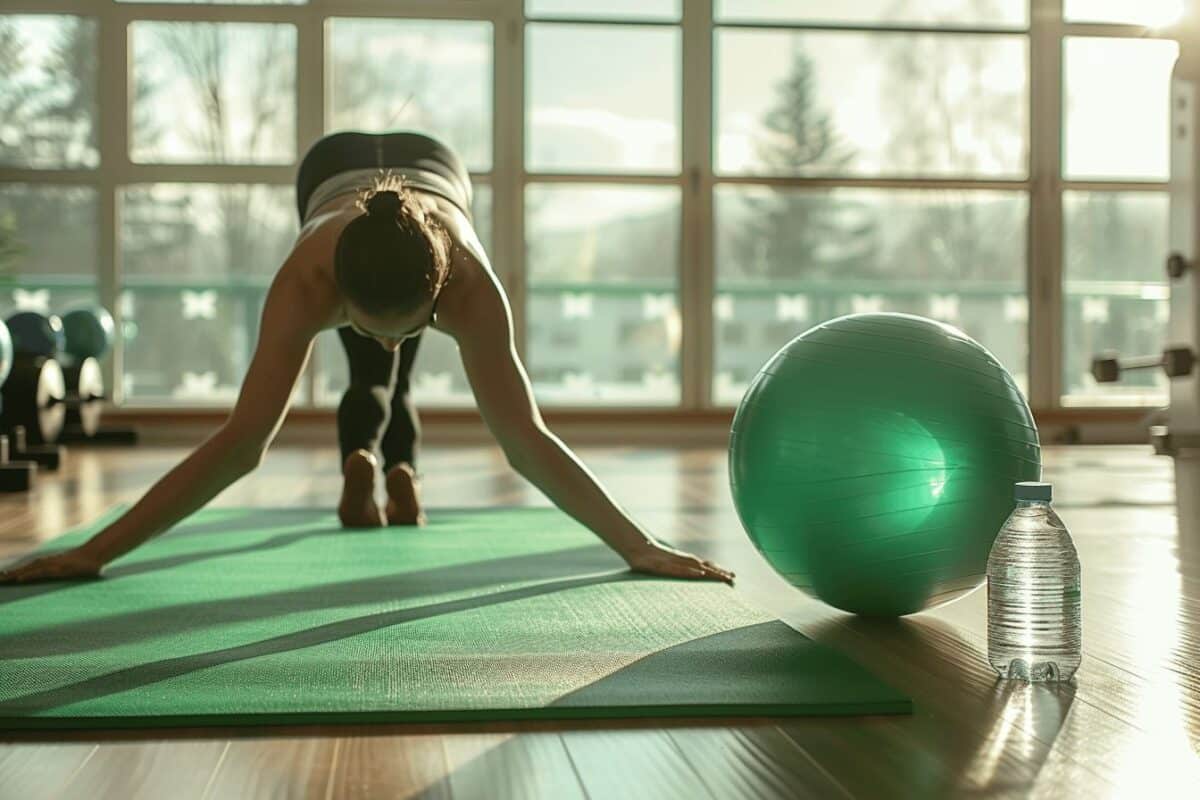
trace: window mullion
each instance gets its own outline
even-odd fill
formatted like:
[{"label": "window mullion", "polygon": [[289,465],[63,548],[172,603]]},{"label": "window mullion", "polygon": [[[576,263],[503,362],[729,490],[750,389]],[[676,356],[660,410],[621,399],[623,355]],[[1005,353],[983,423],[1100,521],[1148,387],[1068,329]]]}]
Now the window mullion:
[{"label": "window mullion", "polygon": [[1062,280],[1063,252],[1062,187],[1062,0],[1032,0],[1030,59],[1030,176],[1032,188],[1029,205],[1027,277],[1027,292],[1029,303],[1028,352],[1030,405],[1038,409],[1058,408],[1061,400],[1063,293]]},{"label": "window mullion", "polygon": [[680,365],[683,408],[711,407],[714,359],[712,310],[714,289],[712,144],[713,136],[713,30],[711,5],[707,3],[685,3],[682,24],[682,94],[681,125],[683,184],[681,188],[681,238],[678,292],[682,323]]},{"label": "window mullion", "polygon": [[[312,7],[297,21],[296,108],[296,159],[297,167],[309,147],[323,134],[327,99],[325,72],[324,13],[317,7]],[[317,406],[318,376],[322,367],[320,347],[313,346],[305,379],[309,406]]]},{"label": "window mullion", "polygon": [[123,402],[124,387],[123,374],[124,346],[122,305],[119,301],[121,288],[120,218],[118,204],[118,189],[129,166],[128,149],[130,118],[127,75],[129,62],[127,26],[124,20],[110,15],[102,15],[98,20],[98,58],[97,117],[100,162],[94,178],[94,185],[98,193],[98,291],[100,303],[112,312],[116,325],[116,335],[110,358],[102,360],[102,365],[110,402],[116,404]]},{"label": "window mullion", "polygon": [[526,354],[526,284],[524,196],[527,178],[524,157],[525,117],[525,42],[522,4],[516,2],[494,18],[493,102],[492,233],[494,267],[509,296],[513,317],[515,346],[522,359]]}]

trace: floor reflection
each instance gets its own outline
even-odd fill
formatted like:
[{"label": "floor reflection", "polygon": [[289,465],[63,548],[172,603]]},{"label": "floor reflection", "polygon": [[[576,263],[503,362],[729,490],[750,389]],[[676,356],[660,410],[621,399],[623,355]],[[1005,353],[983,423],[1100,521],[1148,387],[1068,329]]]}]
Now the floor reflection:
[{"label": "floor reflection", "polygon": [[1033,784],[1070,712],[1075,694],[1074,684],[1033,684],[999,679],[994,684],[984,716],[992,721],[991,730],[980,744],[963,775],[963,788],[990,793],[999,788],[1020,788],[1007,786],[1013,777],[1011,771],[1002,768],[1007,758],[1016,758],[1028,767],[1029,772],[1021,776],[1021,784]]},{"label": "floor reflection", "polygon": [[[915,713],[910,718],[894,717],[887,721],[899,729],[895,737],[911,750],[907,762],[926,765],[910,774],[911,785],[921,787],[921,797],[1024,795],[1035,787],[1043,766],[1053,756],[1061,760],[1063,748],[1056,743],[1060,733],[1069,725],[1075,702],[1076,684],[1033,684],[1000,680],[987,662],[981,640],[952,623],[926,614],[897,620],[878,620],[842,615],[817,625],[810,633],[816,638],[873,665],[877,674],[912,693]],[[1088,776],[1087,783],[1096,783],[1096,776]]]}]

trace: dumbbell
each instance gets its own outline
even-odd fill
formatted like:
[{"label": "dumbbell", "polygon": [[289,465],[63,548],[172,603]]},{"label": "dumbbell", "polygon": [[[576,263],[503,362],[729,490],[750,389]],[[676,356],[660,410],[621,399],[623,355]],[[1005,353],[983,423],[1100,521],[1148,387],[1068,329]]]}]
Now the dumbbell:
[{"label": "dumbbell", "polygon": [[115,338],[115,323],[110,313],[101,306],[83,306],[65,312],[62,316],[65,341],[64,366],[67,412],[63,440],[73,442],[88,442],[121,445],[132,445],[138,442],[137,431],[127,427],[101,426],[100,421],[106,396],[103,375],[99,361],[111,348]]},{"label": "dumbbell", "polygon": [[12,373],[2,390],[8,413],[0,413],[0,428],[9,429],[19,424],[26,428],[29,441],[34,444],[56,443],[61,438],[91,438],[97,434],[105,396],[102,373],[98,361],[89,357],[65,368],[53,359],[18,355]]},{"label": "dumbbell", "polygon": [[[0,491],[6,492],[15,491],[26,491],[32,487],[38,466],[33,461],[15,461],[10,459],[9,437],[0,435]],[[0,321],[0,385],[4,384],[9,375],[13,365],[13,345],[9,331],[4,322]],[[0,394],[0,416],[3,410],[3,398]]]},{"label": "dumbbell", "polygon": [[1118,381],[1122,372],[1162,367],[1167,377],[1181,377],[1191,374],[1196,362],[1196,356],[1192,349],[1187,347],[1165,348],[1159,356],[1140,356],[1121,358],[1115,353],[1107,352],[1093,359],[1091,373],[1098,383],[1109,383]]},{"label": "dumbbell", "polygon": [[[32,444],[59,440],[70,442],[101,442],[109,444],[137,444],[136,430],[128,428],[101,428],[101,418],[106,397],[103,375],[99,361],[111,348],[115,335],[115,325],[111,314],[101,306],[83,306],[67,311],[60,317],[27,311],[9,317],[18,360],[36,357],[57,359],[62,368],[64,390],[34,404],[27,397],[34,392],[35,382],[31,376],[22,375],[13,391],[25,400],[17,402],[21,413],[4,425],[25,424]],[[54,439],[44,438],[39,430],[38,417],[52,411],[54,406],[62,410],[63,423]]]},{"label": "dumbbell", "polygon": [[17,460],[32,461],[49,470],[59,469],[65,457],[64,449],[55,443],[62,431],[66,414],[64,377],[61,366],[52,358],[17,354],[12,369],[0,392],[0,430],[7,431],[10,456]]},{"label": "dumbbell", "polygon": [[53,470],[62,465],[64,450],[56,444],[64,425],[66,409],[63,403],[66,393],[65,379],[61,365],[55,358],[65,344],[61,319],[26,310],[12,315],[5,321],[13,342],[14,357],[11,370],[0,391],[0,431],[8,433],[10,454],[17,459],[37,462],[40,466]]},{"label": "dumbbell", "polygon": [[17,354],[11,371],[0,392],[3,402],[0,412],[0,430],[9,431],[17,427],[25,428],[25,438],[32,445],[52,444],[57,441],[64,425],[66,410],[65,400],[66,388],[62,366],[53,358]]},{"label": "dumbbell", "polygon": [[106,396],[102,371],[99,362],[111,348],[115,338],[115,325],[112,315],[102,306],[81,306],[66,312],[61,316],[65,341],[63,359],[66,393],[67,414],[62,439],[66,441],[129,445],[137,444],[138,439],[136,430],[125,427],[101,426],[100,421]]},{"label": "dumbbell", "polygon": [[73,440],[83,438],[89,439],[95,437],[99,429],[104,400],[106,399],[102,370],[97,359],[90,357],[77,360],[63,368],[65,387],[65,393],[62,402],[65,407],[63,438]]},{"label": "dumbbell", "polygon": [[[114,322],[108,311],[101,307],[81,307],[66,312],[60,317],[30,311],[20,312],[9,318],[18,359],[53,358],[62,365],[64,390],[39,399],[36,404],[39,415],[45,414],[50,406],[61,405],[65,412],[60,432],[65,440],[88,440],[97,436],[105,398],[103,375],[98,359],[110,349],[114,335]],[[25,424],[33,443],[53,441],[59,437],[45,438],[31,408],[29,397],[34,390],[34,379],[22,374],[13,390],[24,402],[17,419],[10,420],[10,424]]]}]

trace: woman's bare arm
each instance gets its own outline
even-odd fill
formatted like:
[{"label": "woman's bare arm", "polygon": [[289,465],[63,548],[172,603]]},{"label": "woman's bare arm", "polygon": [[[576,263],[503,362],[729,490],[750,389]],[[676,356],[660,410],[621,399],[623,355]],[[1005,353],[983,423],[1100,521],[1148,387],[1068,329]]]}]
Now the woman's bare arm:
[{"label": "woman's bare arm", "polygon": [[502,289],[489,269],[479,270],[486,277],[479,281],[463,304],[464,329],[455,330],[455,326],[442,326],[457,340],[466,372],[483,417],[514,469],[545,493],[556,505],[600,537],[637,571],[679,577],[732,581],[733,573],[707,561],[657,542],[622,511],[589,470],[544,423],[534,399],[525,371],[513,347],[511,313]]},{"label": "woman's bare arm", "polygon": [[295,384],[301,374],[320,326],[307,318],[313,307],[306,283],[285,265],[274,281],[266,299],[256,350],[234,409],[222,427],[155,484],[128,511],[81,546],[57,555],[41,558],[0,573],[0,583],[95,576],[104,565],[175,525],[257,466],[285,416]]}]

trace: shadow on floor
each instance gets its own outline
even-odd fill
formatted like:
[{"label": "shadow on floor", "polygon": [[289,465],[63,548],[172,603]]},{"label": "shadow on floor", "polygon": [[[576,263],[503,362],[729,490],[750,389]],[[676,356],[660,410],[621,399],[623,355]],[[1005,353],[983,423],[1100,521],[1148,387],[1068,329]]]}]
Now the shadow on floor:
[{"label": "shadow on floor", "polygon": [[[918,797],[999,796],[1028,793],[1069,719],[1075,694],[1075,684],[1029,684],[1000,680],[987,662],[986,654],[949,624],[929,615],[892,620],[870,619],[847,615],[820,624],[811,631],[814,638],[856,656],[879,674],[912,693],[915,712],[911,717],[894,717],[849,733],[859,747],[877,752],[876,767],[900,774]],[[800,742],[814,734],[799,727],[785,729]]]}]

